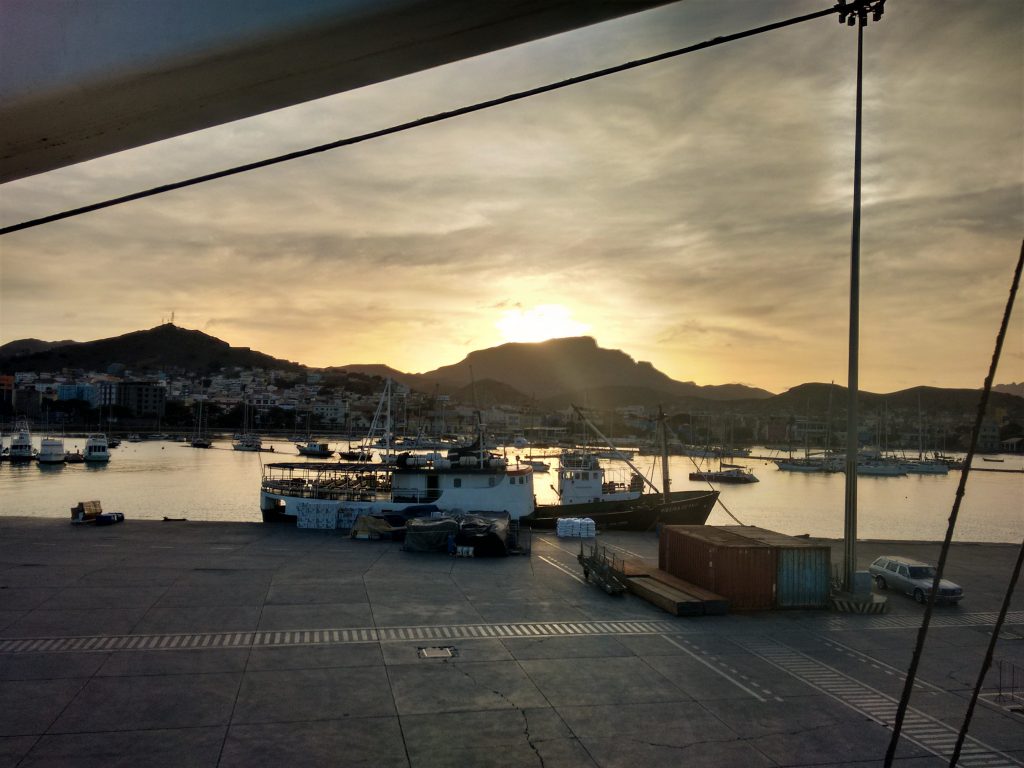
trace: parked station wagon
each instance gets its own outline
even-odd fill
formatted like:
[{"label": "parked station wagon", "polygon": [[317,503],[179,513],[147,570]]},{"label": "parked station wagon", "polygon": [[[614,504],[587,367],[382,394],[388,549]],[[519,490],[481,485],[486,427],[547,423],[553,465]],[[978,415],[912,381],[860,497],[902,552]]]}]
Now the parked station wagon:
[{"label": "parked station wagon", "polygon": [[[912,596],[918,603],[924,603],[931,591],[936,568],[925,563],[902,556],[880,556],[868,567],[879,590],[893,589]],[[942,578],[939,588],[939,593],[936,597],[936,603],[956,603],[962,598],[962,587],[952,582]]]}]

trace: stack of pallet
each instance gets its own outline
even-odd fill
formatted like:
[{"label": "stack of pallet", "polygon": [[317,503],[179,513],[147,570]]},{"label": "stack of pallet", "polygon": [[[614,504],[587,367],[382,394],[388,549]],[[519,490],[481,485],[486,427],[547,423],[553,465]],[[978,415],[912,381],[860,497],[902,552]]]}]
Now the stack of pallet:
[{"label": "stack of pallet", "polygon": [[729,603],[726,598],[677,577],[661,569],[646,566],[636,561],[625,561],[623,568],[629,591],[671,614],[678,616],[722,615],[728,612]]}]

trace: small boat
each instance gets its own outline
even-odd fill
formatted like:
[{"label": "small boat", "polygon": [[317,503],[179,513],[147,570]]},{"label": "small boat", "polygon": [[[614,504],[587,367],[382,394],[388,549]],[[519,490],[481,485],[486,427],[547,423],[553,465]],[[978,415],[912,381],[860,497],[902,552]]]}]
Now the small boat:
[{"label": "small boat", "polygon": [[197,436],[190,441],[190,445],[194,448],[207,449],[212,447],[212,441],[208,438],[200,436]]},{"label": "small boat", "polygon": [[374,454],[373,450],[365,449],[357,450],[339,451],[338,454],[340,458],[346,461],[367,463],[372,461]]},{"label": "small boat", "polygon": [[85,459],[84,455],[79,451],[74,451],[70,452],[65,452],[65,463],[73,464],[78,463],[84,463]]},{"label": "small boat", "polygon": [[304,443],[296,443],[296,448],[299,454],[311,458],[329,458],[334,455],[334,451],[331,450],[328,443],[309,440]]},{"label": "small boat", "polygon": [[238,439],[232,444],[233,449],[237,451],[241,451],[258,452],[263,450],[262,441],[259,435],[254,433],[245,433],[240,435]]},{"label": "small boat", "polygon": [[84,461],[92,463],[102,463],[110,460],[110,455],[109,450],[110,444],[104,434],[94,434],[88,436],[85,447]]},{"label": "small boat", "polygon": [[867,476],[894,477],[905,476],[907,473],[902,464],[883,460],[875,461],[870,460],[857,463],[857,474]]},{"label": "small boat", "polygon": [[754,475],[750,469],[743,467],[723,465],[729,467],[716,470],[698,471],[689,473],[689,480],[694,481],[704,481],[713,483],[734,484],[747,484],[759,482],[758,478]]},{"label": "small boat", "polygon": [[982,457],[983,461],[990,462],[1003,463],[1005,460],[1001,458]]},{"label": "small boat", "polygon": [[903,463],[902,468],[909,474],[947,475],[950,468],[946,463],[936,461],[915,460]]},{"label": "small boat", "polygon": [[66,455],[63,438],[47,437],[42,438],[41,446],[36,456],[38,464],[64,464]]}]

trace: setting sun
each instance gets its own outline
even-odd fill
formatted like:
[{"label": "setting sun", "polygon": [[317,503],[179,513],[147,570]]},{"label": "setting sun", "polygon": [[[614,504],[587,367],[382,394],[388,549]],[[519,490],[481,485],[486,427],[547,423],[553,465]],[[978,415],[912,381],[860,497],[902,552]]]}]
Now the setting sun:
[{"label": "setting sun", "polygon": [[505,342],[538,342],[556,338],[583,335],[589,331],[590,326],[574,320],[570,309],[558,304],[544,304],[527,309],[517,308],[505,311],[500,319],[495,325],[501,333]]}]

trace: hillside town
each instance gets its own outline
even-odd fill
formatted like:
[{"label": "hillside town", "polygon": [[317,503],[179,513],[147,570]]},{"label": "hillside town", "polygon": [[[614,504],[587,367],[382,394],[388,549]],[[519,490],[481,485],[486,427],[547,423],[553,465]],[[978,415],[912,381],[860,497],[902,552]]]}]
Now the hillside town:
[{"label": "hillside town", "polygon": [[[385,379],[355,372],[226,368],[205,378],[177,367],[141,374],[115,362],[102,372],[68,368],[57,372],[20,371],[0,375],[0,419],[8,427],[18,419],[29,420],[39,428],[58,431],[149,432],[187,435],[197,429],[228,433],[241,429],[248,419],[253,430],[266,434],[357,438],[367,433],[381,400]],[[392,386],[391,418],[394,434],[416,438],[454,438],[471,434],[481,422],[496,443],[509,443],[520,437],[537,446],[584,443],[592,440],[570,406],[555,408],[496,400],[499,389],[482,382],[471,388],[476,397],[466,398],[439,391],[422,392],[396,382]],[[785,406],[749,408],[746,401],[707,401],[687,410],[667,409],[676,449],[691,446],[765,445],[787,450],[842,445],[846,435],[840,396],[836,396],[834,413]],[[860,444],[887,449],[955,451],[964,449],[975,414],[968,410],[925,413],[916,408],[886,408],[862,412]],[[590,409],[580,402],[592,424],[622,445],[644,447],[652,438],[658,408],[645,403]],[[988,409],[978,442],[983,452],[1016,452],[1024,449],[1020,413],[1005,406]]]}]

